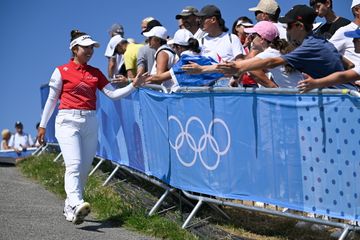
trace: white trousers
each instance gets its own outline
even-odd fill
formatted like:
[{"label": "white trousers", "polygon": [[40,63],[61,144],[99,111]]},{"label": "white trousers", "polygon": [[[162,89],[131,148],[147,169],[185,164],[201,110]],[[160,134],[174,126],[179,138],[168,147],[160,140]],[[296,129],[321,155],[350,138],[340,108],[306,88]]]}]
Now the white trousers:
[{"label": "white trousers", "polygon": [[65,206],[69,206],[74,207],[84,202],[83,197],[84,188],[86,184],[91,165],[96,152],[97,144],[97,138],[98,126],[95,111],[73,110],[59,110],[55,123],[55,134],[60,146],[64,160],[66,169],[65,174],[65,186],[64,186],[67,197],[65,201]]}]

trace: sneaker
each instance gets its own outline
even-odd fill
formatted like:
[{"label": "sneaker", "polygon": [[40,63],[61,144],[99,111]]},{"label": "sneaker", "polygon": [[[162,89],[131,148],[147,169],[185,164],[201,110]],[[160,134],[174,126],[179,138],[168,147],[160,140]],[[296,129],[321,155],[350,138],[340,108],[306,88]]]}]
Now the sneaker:
[{"label": "sneaker", "polygon": [[72,223],[77,224],[75,225],[80,224],[84,222],[84,218],[89,214],[91,210],[90,209],[90,204],[86,202],[85,202],[76,206],[74,212],[74,216],[72,220]]},{"label": "sneaker", "polygon": [[65,217],[66,221],[72,222],[74,217],[74,208],[72,208],[72,207],[68,205],[64,207],[63,214]]}]

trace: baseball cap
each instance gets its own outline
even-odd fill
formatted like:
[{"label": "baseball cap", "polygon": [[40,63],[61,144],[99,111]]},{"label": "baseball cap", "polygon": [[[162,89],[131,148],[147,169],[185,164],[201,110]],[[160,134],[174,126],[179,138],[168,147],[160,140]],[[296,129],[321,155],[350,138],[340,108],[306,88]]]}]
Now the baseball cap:
[{"label": "baseball cap", "polygon": [[168,41],[167,43],[170,44],[177,44],[183,46],[187,46],[189,45],[188,41],[189,39],[194,37],[192,33],[189,30],[185,29],[180,29],[176,31],[174,35],[174,38]]},{"label": "baseball cap", "polygon": [[109,53],[111,56],[114,55],[115,51],[117,45],[122,42],[126,42],[127,41],[124,37],[123,39],[120,35],[116,35],[112,37],[109,42],[109,47],[110,49]]},{"label": "baseball cap", "polygon": [[23,127],[23,126],[22,122],[18,121],[16,121],[15,126],[16,127]]},{"label": "baseball cap", "polygon": [[353,0],[351,5],[351,9],[356,6],[359,5],[360,5],[360,0]]},{"label": "baseball cap", "polygon": [[149,21],[145,30],[141,32],[142,34],[146,32],[149,32],[153,27],[158,26],[162,26],[162,25],[158,20],[154,19],[150,21]]},{"label": "baseball cap", "polygon": [[279,20],[279,22],[284,23],[290,23],[298,21],[303,23],[312,24],[317,16],[317,15],[313,8],[310,7],[306,5],[295,5],[293,8],[288,11],[284,17],[280,17]]},{"label": "baseball cap", "polygon": [[157,26],[153,27],[150,31],[146,32],[143,33],[144,36],[149,37],[156,37],[166,40],[168,35],[167,36],[167,31],[165,27],[161,26]]},{"label": "baseball cap", "polygon": [[94,45],[94,47],[98,48],[100,46],[99,43],[93,40],[90,35],[83,35],[77,38],[72,41],[71,42],[69,47],[70,51],[74,46],[78,45],[83,46],[89,46]]},{"label": "baseball cap", "polygon": [[260,35],[263,38],[271,42],[272,41],[277,37],[279,36],[279,32],[277,28],[272,22],[268,21],[261,21],[253,25],[255,26],[250,28],[246,28],[243,30],[247,33],[256,33]]},{"label": "baseball cap", "polygon": [[214,5],[207,5],[203,7],[200,12],[194,14],[197,16],[202,17],[211,17],[215,16],[221,18],[221,13],[219,8]]},{"label": "baseball cap", "polygon": [[260,0],[257,6],[252,8],[249,8],[249,11],[254,11],[252,12],[260,11],[265,13],[274,15],[279,7],[278,3],[276,1],[272,0]]},{"label": "baseball cap", "polygon": [[112,25],[109,30],[109,34],[116,34],[123,35],[124,33],[124,29],[122,25],[117,23],[116,23]]},{"label": "baseball cap", "polygon": [[188,6],[184,8],[181,12],[182,13],[177,14],[175,18],[178,19],[183,18],[181,17],[186,17],[192,15],[194,15],[199,12],[198,9],[194,8],[196,7],[190,6]]},{"label": "baseball cap", "polygon": [[255,25],[249,22],[244,22],[243,20],[239,20],[236,25],[237,26],[241,25],[245,27],[252,27]]},{"label": "baseball cap", "polygon": [[359,28],[353,31],[350,31],[344,32],[344,34],[346,37],[353,38],[360,38],[360,30]]}]

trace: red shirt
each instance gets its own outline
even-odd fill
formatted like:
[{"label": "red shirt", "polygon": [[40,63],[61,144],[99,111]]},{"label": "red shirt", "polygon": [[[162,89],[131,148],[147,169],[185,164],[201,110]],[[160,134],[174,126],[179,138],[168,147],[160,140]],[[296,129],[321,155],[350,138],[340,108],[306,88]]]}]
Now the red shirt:
[{"label": "red shirt", "polygon": [[102,90],[109,82],[99,69],[98,69],[86,64],[84,65],[77,64],[71,59],[68,63],[61,66],[57,67],[60,72],[62,80],[62,90],[60,96],[60,104],[59,109],[69,109],[92,110],[96,110],[96,89]]}]

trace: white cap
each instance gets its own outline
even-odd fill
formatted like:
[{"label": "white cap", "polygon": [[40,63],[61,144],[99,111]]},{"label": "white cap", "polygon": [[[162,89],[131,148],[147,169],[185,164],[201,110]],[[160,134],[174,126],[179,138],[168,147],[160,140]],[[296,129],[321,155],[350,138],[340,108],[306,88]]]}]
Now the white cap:
[{"label": "white cap", "polygon": [[69,47],[70,51],[74,46],[78,45],[83,46],[87,46],[94,45],[94,47],[98,48],[100,46],[99,43],[93,40],[92,40],[91,36],[87,35],[83,35],[77,38],[72,41],[71,42]]},{"label": "white cap", "polygon": [[156,37],[166,40],[168,35],[167,34],[167,29],[162,26],[156,26],[154,27],[150,30],[151,31],[145,32],[143,34],[144,36],[149,37]]},{"label": "white cap", "polygon": [[244,22],[243,20],[239,20],[236,25],[236,26],[241,25],[245,27],[252,27],[255,25],[249,22]]},{"label": "white cap", "polygon": [[183,46],[187,46],[189,45],[188,41],[189,39],[194,37],[192,33],[189,30],[185,29],[178,29],[174,35],[174,38],[168,41],[168,44],[177,44]]},{"label": "white cap", "polygon": [[123,38],[119,35],[116,35],[112,37],[109,42],[109,52],[108,52],[110,56],[114,55],[115,50],[117,45],[121,42],[123,41],[127,41],[127,40]]},{"label": "white cap", "polygon": [[351,9],[356,6],[360,4],[360,0],[353,0],[352,2]]}]

